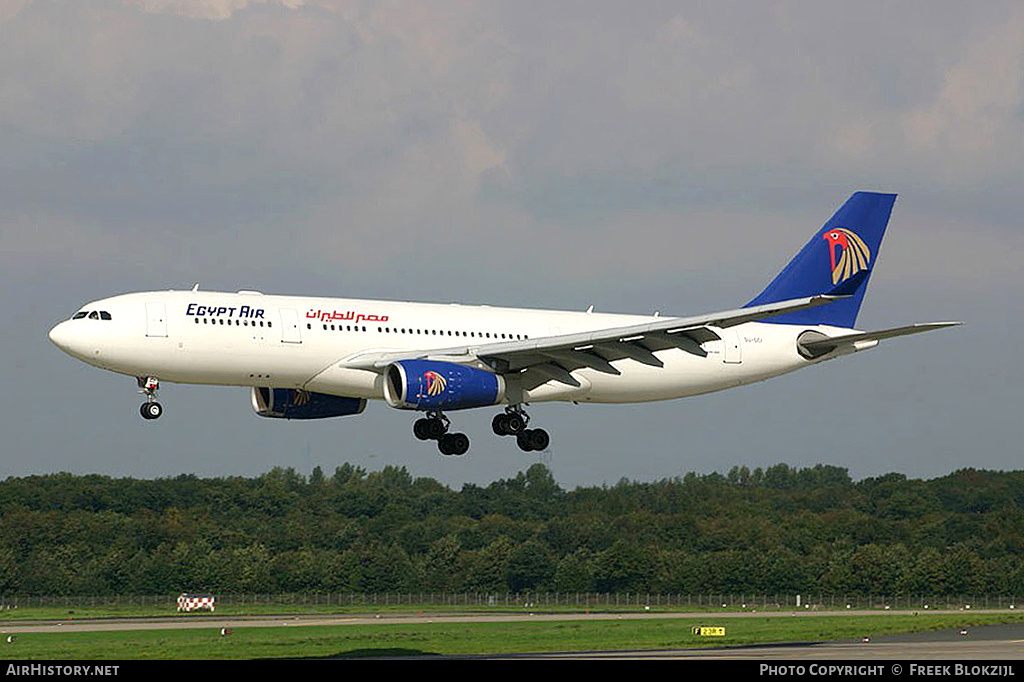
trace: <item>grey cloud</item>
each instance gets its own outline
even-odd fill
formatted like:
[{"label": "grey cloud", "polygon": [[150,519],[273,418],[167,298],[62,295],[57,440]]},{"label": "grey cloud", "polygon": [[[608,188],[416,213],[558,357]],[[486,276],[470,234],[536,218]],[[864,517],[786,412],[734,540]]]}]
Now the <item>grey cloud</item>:
[{"label": "grey cloud", "polygon": [[[1019,10],[994,4],[977,11],[951,6],[949,16],[913,5],[822,6],[812,3],[767,5],[650,3],[640,11],[617,4],[485,4],[271,3],[227,1],[104,3],[96,13],[77,3],[32,3],[7,22],[0,54],[0,87],[10,94],[0,111],[14,153],[7,157],[7,207],[16,212],[38,210],[38,202],[88,222],[107,210],[112,220],[174,226],[188,234],[290,223],[319,245],[340,241],[339,217],[344,215],[354,236],[398,239],[430,229],[446,248],[476,234],[488,210],[537,229],[578,230],[588,222],[728,203],[756,213],[783,203],[795,209],[821,190],[842,193],[865,184],[883,189],[938,183],[964,193],[993,192],[991,179],[1020,171],[1020,117],[1013,104],[1019,77]],[[1000,80],[971,78],[994,58],[1002,68]],[[961,132],[983,123],[973,148]]]}]

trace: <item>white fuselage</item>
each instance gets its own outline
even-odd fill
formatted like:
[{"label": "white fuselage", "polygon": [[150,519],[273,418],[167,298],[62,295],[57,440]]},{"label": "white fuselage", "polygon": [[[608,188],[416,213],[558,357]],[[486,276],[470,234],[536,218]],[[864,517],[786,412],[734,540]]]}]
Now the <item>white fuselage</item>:
[{"label": "white fuselage", "polygon": [[[166,291],[126,294],[89,303],[81,311],[107,313],[62,321],[49,336],[63,351],[94,366],[128,375],[181,383],[290,388],[358,398],[384,399],[382,373],[343,366],[361,353],[484,345],[527,338],[532,339],[648,322],[657,317],[442,304],[265,295],[255,292]],[[810,361],[797,351],[797,336],[810,329],[830,335],[841,330],[825,327],[750,322],[721,331],[689,350],[674,348],[655,351],[662,368],[627,358],[611,362],[619,375],[582,367],[572,372],[578,387],[554,380],[513,393],[526,402],[557,400],[612,403],[663,400],[710,392],[774,377],[835,356],[836,352]]]}]

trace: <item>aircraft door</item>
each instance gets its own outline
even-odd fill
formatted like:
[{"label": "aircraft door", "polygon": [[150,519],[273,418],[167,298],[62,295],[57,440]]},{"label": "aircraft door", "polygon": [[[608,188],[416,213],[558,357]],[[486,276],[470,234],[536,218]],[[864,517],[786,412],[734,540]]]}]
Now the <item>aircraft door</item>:
[{"label": "aircraft door", "polygon": [[165,303],[161,302],[146,302],[146,314],[147,318],[146,333],[146,337],[168,337],[167,329],[166,308]]},{"label": "aircraft door", "polygon": [[740,335],[736,330],[730,328],[722,331],[723,355],[723,362],[729,364],[740,364],[742,361],[742,349]]},{"label": "aircraft door", "polygon": [[280,312],[282,327],[282,343],[302,344],[299,318],[297,313],[294,309],[282,308]]}]

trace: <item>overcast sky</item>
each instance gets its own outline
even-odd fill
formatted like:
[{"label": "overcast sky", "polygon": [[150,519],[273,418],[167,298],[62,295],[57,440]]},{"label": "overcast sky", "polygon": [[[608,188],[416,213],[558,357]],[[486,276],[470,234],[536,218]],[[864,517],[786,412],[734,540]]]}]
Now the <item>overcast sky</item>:
[{"label": "overcast sky", "polygon": [[[314,0],[0,0],[0,281],[3,287],[0,345],[0,476],[66,471],[138,477],[256,475],[277,466],[331,471],[346,461],[375,470],[391,463],[454,486],[510,477],[542,458],[564,487],[670,477],[747,466],[834,464],[860,478],[894,471],[928,479],[964,467],[1020,470],[1024,447],[1019,349],[1024,267],[1024,4],[1011,2],[402,2]],[[155,423],[141,420],[134,380],[80,364],[49,344],[45,332],[87,301],[129,291],[187,288],[435,301],[685,315],[735,307],[754,297],[849,195],[860,188],[900,194],[858,325],[868,329],[937,320],[964,320],[965,327],[885,342],[879,348],[778,379],[713,395],[640,406],[535,404],[530,414],[553,435],[549,454],[527,454],[489,432],[493,408],[450,415],[473,442],[468,456],[446,457],[411,436],[412,415],[375,402],[359,417],[298,424],[255,417],[245,389],[163,384],[165,415]]]}]

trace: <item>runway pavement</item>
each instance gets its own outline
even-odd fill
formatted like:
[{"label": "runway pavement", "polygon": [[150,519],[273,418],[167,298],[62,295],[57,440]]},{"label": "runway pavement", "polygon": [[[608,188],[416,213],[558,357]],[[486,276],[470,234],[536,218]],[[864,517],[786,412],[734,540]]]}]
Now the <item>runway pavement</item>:
[{"label": "runway pavement", "polygon": [[[770,645],[723,648],[650,651],[584,652],[507,655],[499,658],[585,659],[682,659],[701,660],[724,659],[760,660],[917,660],[1024,660],[1024,624],[971,627],[965,632],[956,629],[882,637],[868,641]],[[147,630],[169,629],[228,628],[373,624],[556,621],[659,619],[671,618],[700,619],[704,620],[749,617],[750,613],[705,613],[519,613],[486,615],[474,614],[385,614],[370,616],[265,616],[252,617],[186,616],[182,617],[15,622],[3,624],[0,630],[4,635],[23,633]],[[802,612],[763,614],[776,616],[839,615],[853,618],[878,614],[874,612],[844,612],[807,614]]]}]

